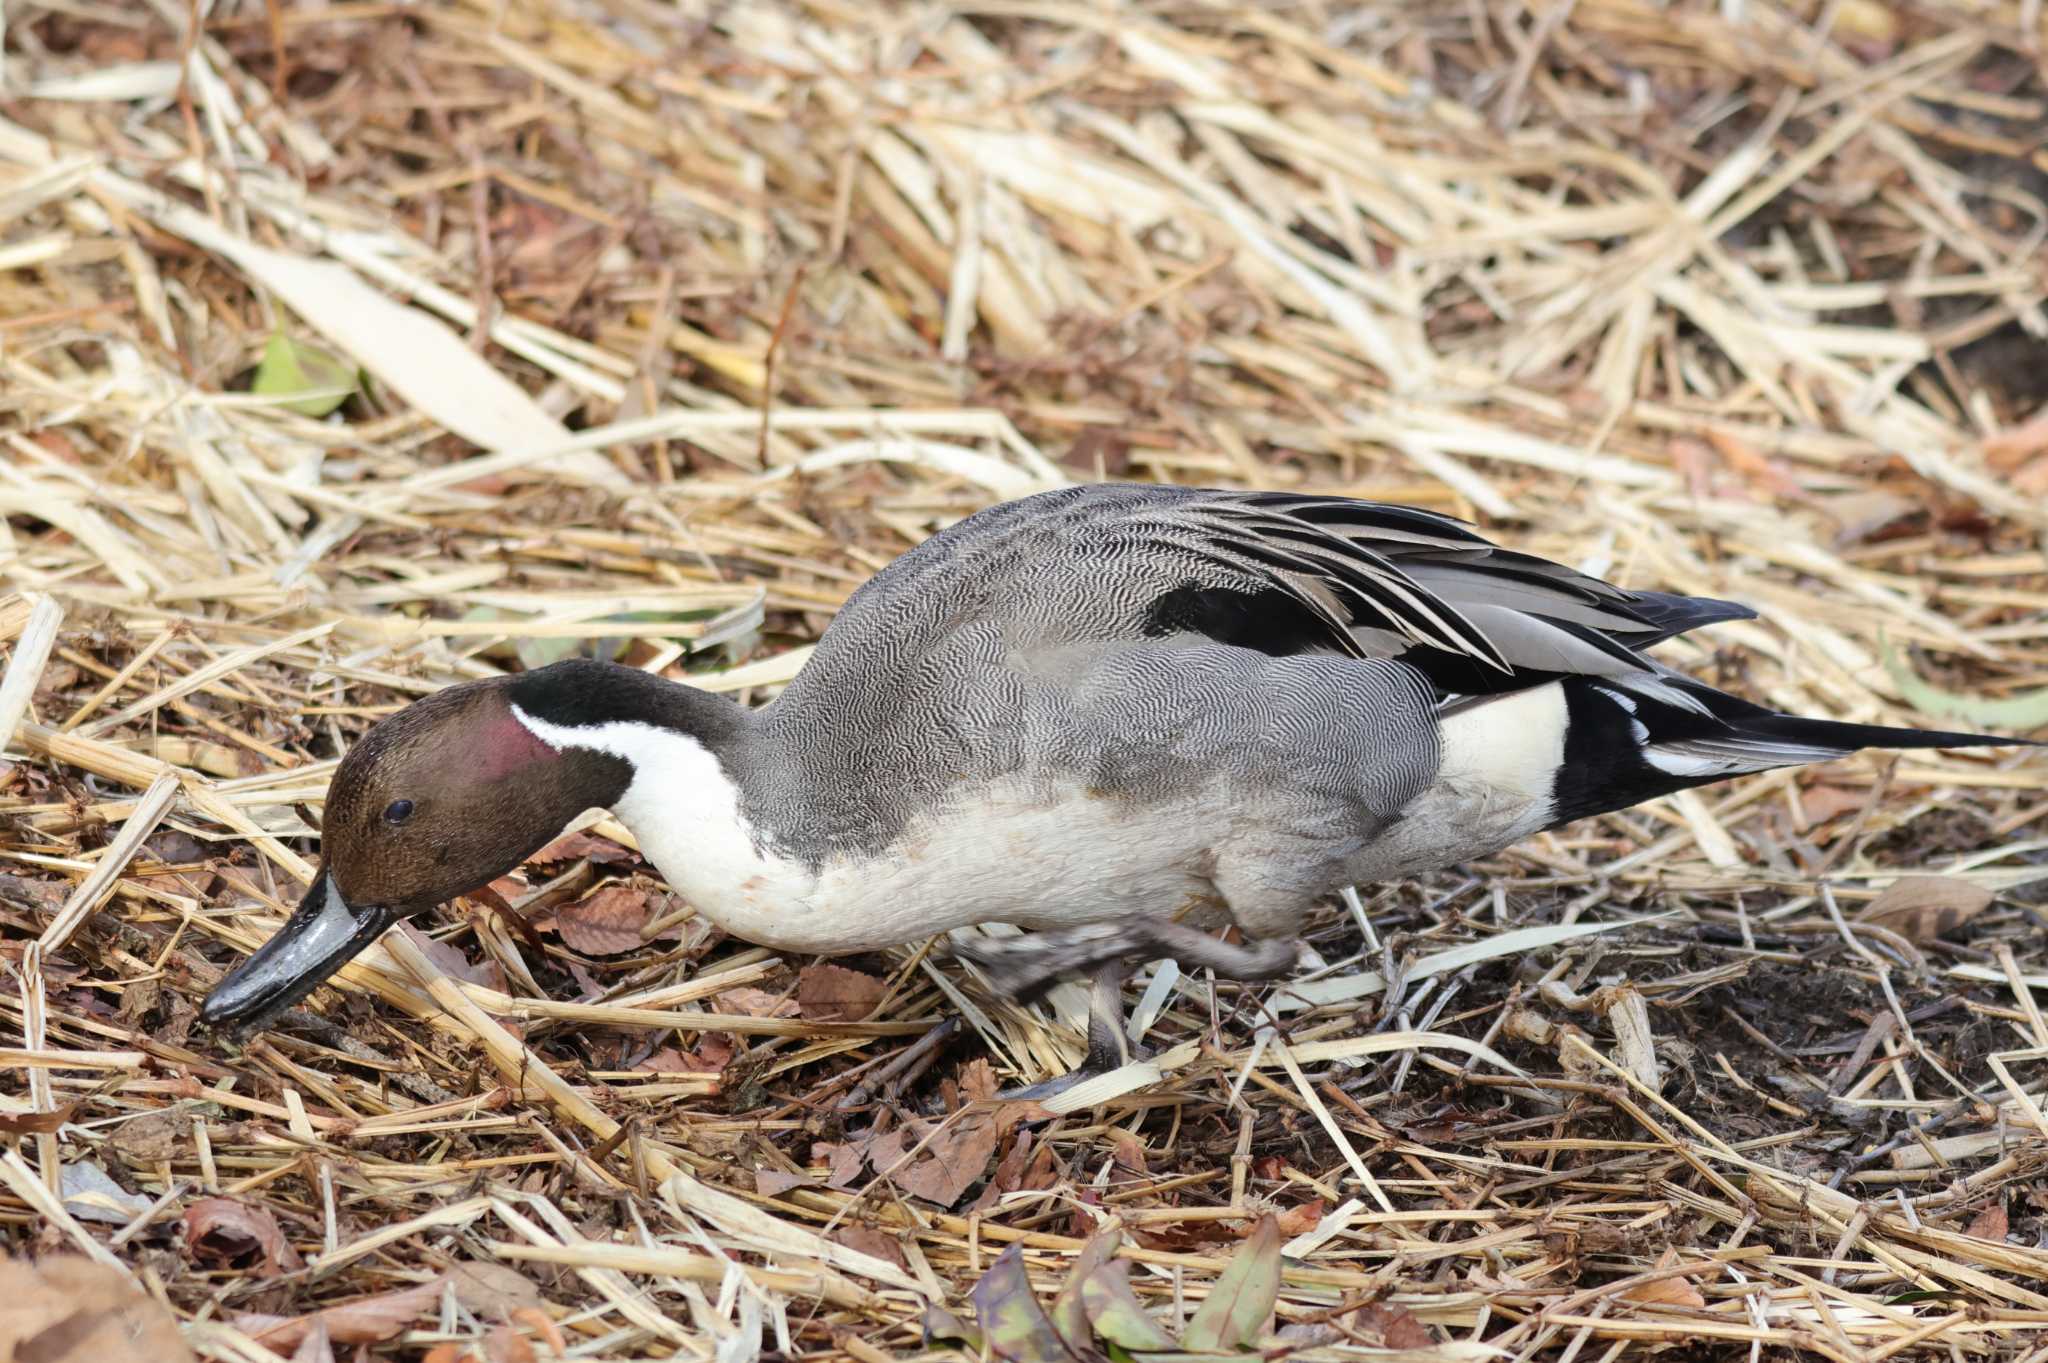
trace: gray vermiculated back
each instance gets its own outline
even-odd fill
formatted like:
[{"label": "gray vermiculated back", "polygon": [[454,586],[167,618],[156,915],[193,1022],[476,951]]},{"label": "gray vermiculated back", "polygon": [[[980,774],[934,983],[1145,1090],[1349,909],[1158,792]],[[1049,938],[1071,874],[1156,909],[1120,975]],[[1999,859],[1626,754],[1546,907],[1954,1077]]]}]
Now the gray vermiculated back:
[{"label": "gray vermiculated back", "polygon": [[1153,601],[1186,583],[1270,591],[1272,577],[1217,557],[1200,511],[1231,495],[1148,487],[1074,488],[997,506],[961,522],[893,562],[852,596],[796,682],[764,712],[748,758],[734,764],[749,815],[787,853],[814,861],[831,852],[876,852],[952,792],[1006,779],[1045,794],[1075,783],[1107,797],[1170,803],[1202,795],[1256,823],[1291,819],[1305,837],[1335,821],[1353,825],[1346,843],[1393,816],[1434,776],[1440,755],[1430,688],[1418,672],[1394,662],[1323,652],[1281,658],[1187,633],[1147,639],[1142,624]]}]

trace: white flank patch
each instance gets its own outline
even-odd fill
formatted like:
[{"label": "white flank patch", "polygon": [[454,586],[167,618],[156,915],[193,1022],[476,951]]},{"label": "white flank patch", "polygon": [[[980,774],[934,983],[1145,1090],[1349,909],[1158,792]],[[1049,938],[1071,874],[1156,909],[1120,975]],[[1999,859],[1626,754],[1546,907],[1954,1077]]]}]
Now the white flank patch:
[{"label": "white flank patch", "polygon": [[1559,683],[1549,683],[1466,709],[1445,718],[1442,724],[1443,757],[1438,781],[1447,784],[1483,784],[1509,794],[1547,802],[1553,792],[1556,773],[1562,765],[1568,714],[1563,688]]}]

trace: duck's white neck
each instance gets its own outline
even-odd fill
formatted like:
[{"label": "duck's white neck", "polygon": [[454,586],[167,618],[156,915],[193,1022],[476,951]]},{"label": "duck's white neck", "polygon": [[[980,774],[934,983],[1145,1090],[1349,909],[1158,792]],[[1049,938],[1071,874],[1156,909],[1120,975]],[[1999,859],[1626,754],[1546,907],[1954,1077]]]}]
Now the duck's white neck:
[{"label": "duck's white neck", "polygon": [[686,732],[643,721],[617,720],[595,725],[562,725],[540,719],[513,705],[513,714],[534,736],[556,750],[581,749],[613,755],[629,763],[633,777],[611,811],[630,829],[644,854],[673,888],[716,918],[712,903],[763,868],[757,833],[742,813],[739,787],[707,744]]}]

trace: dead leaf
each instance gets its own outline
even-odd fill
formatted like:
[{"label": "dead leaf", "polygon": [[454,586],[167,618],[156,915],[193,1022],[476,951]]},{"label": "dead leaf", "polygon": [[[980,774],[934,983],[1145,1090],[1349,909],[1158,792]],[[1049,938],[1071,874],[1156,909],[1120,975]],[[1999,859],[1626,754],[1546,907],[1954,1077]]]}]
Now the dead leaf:
[{"label": "dead leaf", "polygon": [[1128,1352],[1162,1352],[1176,1349],[1174,1341],[1138,1300],[1129,1283],[1129,1260],[1112,1260],[1097,1267],[1080,1285],[1080,1300],[1087,1322],[1097,1337]]},{"label": "dead leaf", "polygon": [[909,1266],[899,1239],[872,1227],[849,1225],[834,1231],[829,1238],[836,1243],[907,1270]]},{"label": "dead leaf", "polygon": [[1987,463],[2002,472],[2009,472],[2028,460],[2034,455],[2048,449],[2048,410],[2021,425],[2004,430],[1986,438],[1982,443],[1982,453]]},{"label": "dead leaf", "polygon": [[177,1113],[159,1110],[149,1112],[114,1127],[110,1133],[110,1144],[129,1163],[151,1165],[170,1158],[188,1144],[190,1139],[190,1118]]},{"label": "dead leaf", "polygon": [[1752,487],[1767,494],[1764,500],[1806,501],[1810,499],[1806,489],[1794,479],[1780,463],[1772,459],[1733,431],[1708,425],[1704,431],[1705,438],[1730,466],[1737,470]]},{"label": "dead leaf", "polygon": [[[1704,1297],[1688,1277],[1674,1276],[1639,1284],[1620,1293],[1621,1299],[1639,1303],[1670,1306],[1688,1309],[1704,1309],[1706,1303]],[[1678,1261],[1676,1249],[1667,1248],[1657,1262],[1656,1268],[1660,1270],[1673,1267]]]},{"label": "dead leaf", "polygon": [[1107,1134],[1113,1149],[1113,1163],[1127,1171],[1141,1176],[1149,1173],[1143,1144],[1134,1133],[1126,1129],[1112,1127]]},{"label": "dead leaf", "polygon": [[487,961],[481,964],[473,963],[463,951],[446,941],[434,938],[402,922],[399,927],[441,973],[450,978],[503,992],[508,984],[504,970],[494,961]]},{"label": "dead leaf", "polygon": [[1064,1284],[1048,1309],[1048,1315],[1055,1329],[1071,1350],[1083,1357],[1088,1355],[1095,1332],[1091,1327],[1085,1299],[1088,1281],[1099,1273],[1113,1258],[1122,1239],[1121,1228],[1113,1222],[1108,1228],[1089,1238],[1075,1257]]},{"label": "dead leaf", "polygon": [[[890,1176],[901,1190],[950,1209],[974,1182],[983,1176],[1001,1138],[996,1124],[986,1114],[970,1113],[937,1133],[913,1162]],[[878,1171],[891,1167],[877,1159]]]},{"label": "dead leaf", "polygon": [[557,1360],[567,1358],[569,1345],[552,1317],[542,1307],[521,1308],[513,1314],[512,1323],[526,1325],[539,1334],[548,1344]]},{"label": "dead leaf", "polygon": [[303,1268],[303,1260],[284,1235],[274,1216],[266,1208],[249,1206],[230,1198],[203,1198],[188,1206],[183,1218],[185,1248],[188,1255],[201,1264],[242,1269],[266,1278]]},{"label": "dead leaf", "polygon": [[1985,909],[1996,898],[1992,891],[1957,877],[1927,875],[1902,877],[1890,884],[1856,916],[1856,921],[1890,929],[1916,942],[1927,942],[1955,929]]},{"label": "dead leaf", "polygon": [[60,1175],[60,1190],[66,1210],[79,1219],[124,1226],[149,1208],[152,1199],[141,1195],[128,1193],[96,1164],[81,1160],[63,1166]]},{"label": "dead leaf", "polygon": [[78,1105],[75,1101],[52,1112],[0,1113],[0,1134],[18,1135],[55,1133],[65,1122],[70,1120]]},{"label": "dead leaf", "polygon": [[610,956],[640,949],[646,945],[640,932],[649,919],[648,892],[621,885],[607,885],[582,900],[562,907],[556,913],[556,927],[564,944],[587,956]]},{"label": "dead leaf", "polygon": [[853,1022],[866,1019],[880,1002],[887,988],[886,982],[876,977],[828,963],[818,963],[806,967],[798,974],[797,999],[801,1015],[806,1019],[831,1022]]},{"label": "dead leaf", "polygon": [[1326,1211],[1326,1204],[1319,1199],[1288,1208],[1278,1214],[1279,1233],[1290,1239],[1314,1229],[1319,1225]]},{"label": "dead leaf", "polygon": [[1395,1350],[1426,1350],[1435,1348],[1436,1342],[1427,1328],[1406,1308],[1389,1302],[1377,1302],[1364,1307],[1353,1314],[1352,1320],[1356,1326],[1379,1337],[1382,1347]]},{"label": "dead leaf", "polygon": [[1037,1300],[1024,1267],[1021,1244],[1010,1245],[972,1290],[979,1330],[994,1356],[1014,1363],[1069,1363],[1073,1357]]},{"label": "dead leaf", "polygon": [[1273,1313],[1280,1282],[1281,1243],[1276,1219],[1269,1214],[1261,1218],[1256,1229],[1228,1264],[1184,1329],[1181,1346],[1186,1351],[1228,1353],[1254,1345],[1264,1332]]},{"label": "dead leaf", "polygon": [[313,1328],[308,1332],[292,1356],[291,1363],[336,1363],[328,1333],[323,1325],[316,1322]]},{"label": "dead leaf", "polygon": [[1800,813],[1803,820],[1799,832],[1817,826],[1843,815],[1859,811],[1869,804],[1872,793],[1869,788],[1847,787],[1825,783],[1816,783],[1799,790]]},{"label": "dead leaf", "polygon": [[983,1341],[979,1331],[942,1307],[934,1304],[927,1306],[922,1323],[926,1344],[934,1340],[966,1342],[976,1355],[983,1351]]},{"label": "dead leaf", "polygon": [[571,832],[560,836],[526,859],[527,863],[546,865],[586,859],[600,865],[615,865],[630,864],[638,860],[633,853],[614,841],[585,832]]},{"label": "dead leaf", "polygon": [[794,1188],[808,1185],[813,1181],[804,1175],[766,1168],[757,1168],[755,1172],[756,1192],[765,1197],[776,1197]]},{"label": "dead leaf", "polygon": [[126,1274],[76,1255],[58,1255],[33,1262],[11,1257],[0,1261],[0,1358],[18,1363],[194,1363],[174,1319],[161,1305],[138,1289]]},{"label": "dead leaf", "polygon": [[798,1004],[794,999],[754,987],[740,987],[720,992],[713,997],[719,1011],[732,1015],[760,1017],[792,1017],[798,1014]]},{"label": "dead leaf", "polygon": [[505,1264],[479,1261],[463,1261],[450,1268],[447,1279],[460,1303],[480,1320],[509,1321],[517,1310],[539,1306],[543,1299],[538,1286],[517,1270]]},{"label": "dead leaf", "polygon": [[538,1363],[538,1356],[524,1335],[505,1324],[491,1328],[484,1340],[484,1363]]},{"label": "dead leaf", "polygon": [[1032,1160],[1034,1145],[1030,1131],[1026,1129],[1018,1131],[1008,1150],[1004,1152],[981,1194],[970,1207],[970,1211],[987,1211],[1005,1194],[1019,1190],[1023,1186],[1027,1170]]},{"label": "dead leaf", "polygon": [[638,1064],[635,1069],[644,1072],[696,1075],[716,1075],[728,1065],[736,1053],[730,1033],[714,1032],[704,1034],[695,1048],[687,1053],[672,1047],[664,1047]]},{"label": "dead leaf", "polygon": [[1964,1233],[1974,1238],[2000,1243],[2007,1242],[2009,1230],[2009,1218],[2005,1207],[2001,1202],[1988,1205],[1973,1218]]},{"label": "dead leaf", "polygon": [[391,1292],[352,1300],[298,1317],[287,1318],[251,1313],[236,1317],[235,1325],[274,1351],[295,1348],[316,1325],[324,1327],[335,1342],[369,1344],[394,1339],[422,1315],[435,1308],[446,1280],[438,1277],[428,1282]]},{"label": "dead leaf", "polygon": [[828,1164],[827,1186],[833,1188],[847,1188],[859,1175],[866,1162],[865,1147],[858,1143],[821,1143],[812,1145],[812,1160],[822,1159]]},{"label": "dead leaf", "polygon": [[688,1072],[704,1074],[719,1074],[728,1066],[739,1052],[734,1034],[722,1032],[708,1032],[701,1036],[695,1048],[684,1058]]}]

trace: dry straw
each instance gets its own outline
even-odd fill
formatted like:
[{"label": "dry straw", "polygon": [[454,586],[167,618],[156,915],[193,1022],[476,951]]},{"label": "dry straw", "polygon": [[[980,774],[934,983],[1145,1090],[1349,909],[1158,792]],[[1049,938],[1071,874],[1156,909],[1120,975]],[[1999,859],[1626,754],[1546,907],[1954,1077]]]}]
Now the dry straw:
[{"label": "dry straw", "polygon": [[[1042,1079],[1079,1057],[1074,997],[1025,1010],[926,949],[856,963],[882,1003],[851,1022],[803,1003],[796,962],[711,936],[613,852],[619,827],[507,892],[517,919],[475,905],[365,954],[290,1024],[238,1048],[193,1027],[195,999],[296,900],[333,757],[379,716],[442,685],[586,647],[757,700],[773,694],[853,587],[932,530],[992,501],[1094,476],[1326,490],[1426,504],[1627,584],[1745,599],[1763,615],[1669,647],[1670,660],[1778,707],[1857,720],[2038,727],[2048,720],[2048,418],[2041,6],[1589,0],[1543,5],[666,4],[650,0],[454,0],[88,5],[7,5],[0,148],[0,918],[7,942],[1,1214],[15,1249],[74,1247],[119,1265],[180,1314],[207,1359],[290,1358],[309,1314],[400,1357],[881,1358],[952,1348],[923,1334],[1008,1244],[1049,1294],[1099,1225],[1122,1223],[1137,1297],[1159,1316],[1191,1311],[1262,1211],[1290,1227],[1277,1325],[1310,1358],[1434,1356],[1611,1360],[1687,1343],[1726,1357],[1798,1350],[1838,1360],[2048,1356],[2041,869],[2048,850],[2041,762],[2010,752],[1876,757],[1750,779],[1590,822],[1424,885],[1376,887],[1306,924],[1316,967],[1291,985],[1249,991],[1161,969],[1138,1010],[1157,1055],[1032,1123],[976,1100],[987,1077]],[[647,909],[626,952],[582,952],[559,920],[613,890]]]}]

